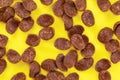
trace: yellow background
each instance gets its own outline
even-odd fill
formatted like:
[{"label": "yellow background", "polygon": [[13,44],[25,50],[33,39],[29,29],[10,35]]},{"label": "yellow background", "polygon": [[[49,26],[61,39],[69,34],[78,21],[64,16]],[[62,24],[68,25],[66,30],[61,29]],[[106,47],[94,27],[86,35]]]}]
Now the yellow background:
[{"label": "yellow background", "polygon": [[[30,47],[25,43],[28,33],[29,34],[38,34],[38,33],[42,27],[38,26],[36,23],[36,19],[42,14],[50,14],[53,16],[54,16],[55,21],[53,25],[50,26],[55,28],[55,37],[48,41],[42,40],[41,41],[39,45],[40,46],[35,47],[36,52],[37,52],[35,60],[39,62],[41,64],[42,61],[48,58],[53,58],[54,60],[59,53],[63,53],[65,55],[70,49],[68,50],[65,51],[59,50],[54,47],[54,43],[55,39],[59,37],[63,37],[68,39],[67,33],[64,29],[64,25],[62,19],[58,17],[56,17],[52,11],[52,4],[49,6],[42,5],[40,2],[40,0],[34,0],[37,4],[37,9],[31,13],[31,15],[34,19],[35,23],[33,28],[29,31],[27,32],[23,32],[19,29],[12,35],[7,33],[5,27],[5,23],[0,22],[0,34],[8,35],[9,39],[8,43],[6,47],[7,51],[10,49],[13,49],[18,51],[21,56],[23,52],[26,48]],[[98,80],[98,72],[95,71],[95,63],[102,58],[105,58],[110,59],[110,53],[106,51],[104,45],[97,40],[97,36],[99,31],[104,27],[108,27],[113,28],[114,23],[120,20],[120,16],[115,16],[111,11],[103,12],[99,9],[96,3],[97,0],[87,0],[87,9],[92,10],[93,13],[95,18],[95,25],[92,27],[88,27],[83,24],[81,20],[81,14],[84,12],[78,12],[77,17],[76,15],[73,19],[74,21],[74,25],[79,24],[83,25],[85,30],[83,34],[86,34],[89,38],[90,42],[94,44],[96,49],[95,53],[93,57],[95,61],[94,60],[94,65],[89,69],[85,71],[78,71],[74,68],[69,69],[68,72],[64,72],[65,76],[69,74],[69,73],[76,72],[79,74],[80,78],[80,80]],[[0,75],[0,80],[10,80],[13,75],[19,72],[23,72],[26,74],[27,78],[26,80],[34,80],[31,78],[29,78],[29,64],[25,63],[21,61],[19,63],[15,64],[10,63],[7,59],[5,55],[3,58],[5,58],[7,61],[7,67],[4,72]],[[118,64],[112,64],[112,67],[108,70],[111,74],[112,78],[112,80],[120,80],[120,63],[116,63]],[[41,73],[45,75],[48,73],[42,69],[40,73]],[[83,57],[80,55],[80,51],[78,51],[79,57],[80,60]],[[113,3],[118,0],[110,0],[110,1],[113,5]],[[15,2],[19,1],[21,0],[14,0],[14,3],[11,5],[13,6]],[[113,37],[116,39],[117,39],[115,36]],[[71,49],[75,49],[73,47]],[[53,0],[55,1],[57,0]],[[17,15],[16,17],[18,17]]]}]

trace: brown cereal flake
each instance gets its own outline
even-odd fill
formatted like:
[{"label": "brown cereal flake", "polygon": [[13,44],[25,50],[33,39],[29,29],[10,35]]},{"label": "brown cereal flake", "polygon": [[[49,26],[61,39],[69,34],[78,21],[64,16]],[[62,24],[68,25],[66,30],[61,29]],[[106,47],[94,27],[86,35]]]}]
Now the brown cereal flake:
[{"label": "brown cereal flake", "polygon": [[56,65],[59,69],[63,71],[67,71],[67,69],[64,64],[64,62],[63,64],[64,60],[65,56],[62,54],[58,54],[58,56],[56,58]]},{"label": "brown cereal flake", "polygon": [[36,2],[35,4],[34,0],[23,0],[22,5],[23,3],[24,8],[29,11],[32,11],[36,9],[37,7]]},{"label": "brown cereal flake", "polygon": [[32,17],[27,17],[29,18],[23,18],[19,25],[19,27],[23,32],[27,32],[28,31],[32,28],[34,24],[34,19],[33,21]]},{"label": "brown cereal flake", "polygon": [[38,25],[43,27],[47,27],[53,24],[54,23],[54,19],[52,15],[48,14],[42,14],[44,15],[40,15],[37,20]]},{"label": "brown cereal flake", "polygon": [[74,72],[75,73],[71,73],[64,79],[67,80],[79,80],[79,75],[78,74]]},{"label": "brown cereal flake", "polygon": [[47,75],[47,79],[50,80],[64,80],[65,78],[63,74],[63,73],[56,71],[52,71],[54,72],[49,72]]},{"label": "brown cereal flake", "polygon": [[51,27],[47,27],[42,29],[39,31],[39,37],[44,40],[50,40],[52,37],[53,39],[53,37],[55,34],[55,32],[53,28]]},{"label": "brown cereal flake", "polygon": [[111,6],[111,4],[109,0],[97,0],[97,4],[101,11],[105,12],[109,10]]},{"label": "brown cereal flake", "polygon": [[82,15],[81,17],[82,21],[86,26],[90,27],[94,25],[95,23],[94,15],[93,15],[92,11],[88,10],[85,10]]},{"label": "brown cereal flake", "polygon": [[14,6],[15,12],[19,17],[24,18],[30,17],[31,12],[27,11],[24,7],[22,3],[23,2],[17,2],[17,4],[16,2]]},{"label": "brown cereal flake", "polygon": [[51,59],[47,59],[43,61],[41,65],[42,68],[47,71],[55,71],[57,69],[56,65],[55,60]]},{"label": "brown cereal flake", "polygon": [[66,1],[64,5],[64,11],[66,14],[67,15],[70,17],[76,16],[77,12],[77,10],[73,1],[71,0],[67,1]]},{"label": "brown cereal flake", "polygon": [[86,8],[86,0],[76,0],[75,3],[77,10],[82,11],[84,11]]},{"label": "brown cereal flake", "polygon": [[112,4],[110,10],[111,8],[112,13],[116,15],[120,15],[120,1],[116,1],[116,2]]},{"label": "brown cereal flake", "polygon": [[0,58],[2,58],[6,53],[6,48],[4,47],[5,48],[0,47]]},{"label": "brown cereal flake", "polygon": [[64,23],[64,27],[66,31],[67,30],[71,29],[73,25],[73,21],[72,17],[70,17],[65,14],[62,16],[62,18]]},{"label": "brown cereal flake", "polygon": [[96,71],[100,72],[108,69],[111,67],[111,64],[109,60],[104,58],[102,59],[101,59],[96,63],[95,67]]},{"label": "brown cereal flake", "polygon": [[2,18],[2,17],[7,7],[3,7],[1,8],[0,9],[0,17],[1,15],[0,20],[1,22]]},{"label": "brown cereal flake", "polygon": [[6,60],[2,59],[0,59],[0,74],[2,74],[5,70],[7,66],[7,64]]},{"label": "brown cereal flake", "polygon": [[64,38],[59,38],[55,40],[54,45],[57,49],[64,50],[66,50],[70,48],[71,46],[71,44],[69,40]]},{"label": "brown cereal flake", "polygon": [[110,52],[114,52],[118,50],[119,46],[119,44],[118,40],[114,39],[112,39],[108,41],[105,45],[106,50]]},{"label": "brown cereal flake", "polygon": [[15,33],[19,25],[20,21],[16,18],[11,18],[7,21],[6,26],[6,31],[10,34],[11,34]]},{"label": "brown cereal flake", "polygon": [[2,16],[1,15],[2,19],[1,19],[3,22],[7,22],[10,18],[14,17],[15,13],[14,9],[11,7],[7,7],[4,12]]},{"label": "brown cereal flake", "polygon": [[7,56],[8,61],[15,64],[16,63],[18,63],[21,59],[21,57],[18,52],[12,49],[9,49],[6,56]]},{"label": "brown cereal flake", "polygon": [[30,67],[29,74],[30,77],[35,77],[38,73],[39,75],[40,70],[40,66],[38,62],[34,61],[30,63]]},{"label": "brown cereal flake", "polygon": [[63,62],[66,67],[69,68],[73,67],[77,61],[78,57],[77,51],[73,50],[70,50],[66,56],[65,57]]},{"label": "brown cereal flake", "polygon": [[8,37],[2,34],[0,34],[0,47],[4,48],[7,44],[8,42]]},{"label": "brown cereal flake", "polygon": [[84,58],[88,58],[92,57],[95,51],[95,48],[93,44],[92,43],[88,43],[84,49],[80,51],[82,52],[81,53]]},{"label": "brown cereal flake", "polygon": [[10,6],[13,2],[13,0],[0,0],[0,7],[5,7]]},{"label": "brown cereal flake", "polygon": [[43,80],[47,77],[46,76],[42,74],[38,74],[35,76],[35,80]]},{"label": "brown cereal flake", "polygon": [[26,75],[22,72],[20,72],[16,74],[10,79],[13,80],[26,80]]},{"label": "brown cereal flake", "polygon": [[22,56],[22,60],[25,62],[30,63],[33,61],[34,61],[35,55],[36,57],[36,52],[34,48],[30,47],[29,47],[23,52]]},{"label": "brown cereal flake", "polygon": [[72,35],[70,40],[72,44],[75,48],[80,50],[84,49],[86,45],[81,35],[77,34],[73,34],[75,35]]},{"label": "brown cereal flake", "polygon": [[115,23],[113,29],[115,34],[118,39],[120,39],[120,21],[119,21]]},{"label": "brown cereal flake", "polygon": [[53,5],[52,9],[55,15],[59,17],[62,17],[64,13],[63,4],[64,6],[65,0],[57,0]]},{"label": "brown cereal flake", "polygon": [[116,64],[117,63],[120,61],[120,50],[118,50],[112,53],[110,58],[112,63]]},{"label": "brown cereal flake", "polygon": [[84,58],[80,60],[75,64],[75,68],[80,71],[84,71],[88,69],[92,66],[94,62],[93,58]]},{"label": "brown cereal flake", "polygon": [[33,47],[38,46],[40,42],[40,38],[35,34],[29,34],[26,40],[26,44],[27,44]]},{"label": "brown cereal flake", "polygon": [[40,0],[42,4],[47,5],[48,5],[52,4],[53,0]]},{"label": "brown cereal flake", "polygon": [[106,27],[102,29],[101,29],[99,33],[98,32],[98,37],[97,37],[99,41],[103,43],[107,43],[108,41],[112,39],[113,33],[112,29],[107,27]]},{"label": "brown cereal flake", "polygon": [[82,25],[74,25],[70,30],[69,28],[68,35],[70,39],[71,37],[71,36],[75,34],[80,34],[81,36],[84,31],[84,29]]},{"label": "brown cereal flake", "polygon": [[86,45],[89,43],[89,39],[86,35],[82,35],[82,37]]},{"label": "brown cereal flake", "polygon": [[98,78],[100,79],[98,80],[111,80],[111,76],[109,72],[107,71],[101,71],[99,74]]}]

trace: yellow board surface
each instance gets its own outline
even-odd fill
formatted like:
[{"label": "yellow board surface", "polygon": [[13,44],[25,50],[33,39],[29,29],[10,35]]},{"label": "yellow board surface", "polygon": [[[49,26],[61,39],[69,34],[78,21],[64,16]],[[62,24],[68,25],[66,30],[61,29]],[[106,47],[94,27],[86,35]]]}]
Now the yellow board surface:
[{"label": "yellow board surface", "polygon": [[[56,49],[54,46],[54,42],[57,38],[62,37],[69,39],[67,35],[67,31],[64,30],[64,24],[61,18],[55,16],[52,10],[52,6],[53,4],[56,0],[49,6],[44,6],[46,5],[41,4],[40,0],[33,0],[35,1],[37,5],[37,9],[31,13],[31,15],[35,22],[34,26],[31,30],[27,32],[23,32],[18,28],[17,30],[13,35],[9,34],[6,32],[5,23],[0,22],[0,34],[3,34],[9,37],[8,43],[6,47],[7,51],[10,49],[13,49],[19,52],[20,55],[22,55],[23,51],[27,48],[29,47],[25,42],[28,35],[29,34],[38,34],[42,27],[37,25],[36,21],[39,16],[43,14],[50,14],[55,17],[54,18],[55,21],[53,25],[50,26],[55,28],[55,35],[52,39],[47,41],[43,40],[41,40],[40,44],[36,47],[35,48],[36,52],[37,52],[35,60],[39,63],[41,64],[43,60],[50,58],[55,59],[56,57],[59,53],[63,53],[64,55],[72,49],[74,49],[73,47],[68,50],[63,51],[61,50]],[[103,58],[106,58],[110,60],[110,53],[106,51],[104,45],[97,40],[97,37],[98,33],[102,28],[107,27],[113,28],[114,23],[118,21],[120,21],[120,16],[117,16],[113,14],[110,10],[106,12],[101,12],[97,5],[97,0],[87,0],[87,9],[92,11],[94,15],[95,19],[95,25],[92,27],[88,27],[83,24],[81,20],[81,14],[84,12],[78,12],[77,17],[76,15],[73,19],[74,21],[74,25],[80,24],[80,25],[84,26],[85,31],[84,32],[83,34],[87,35],[89,38],[90,42],[94,44],[95,46],[95,53],[93,57],[94,59],[94,65],[89,69],[85,71],[78,71],[74,68],[69,69],[68,72],[64,72],[64,73],[66,77],[69,73],[76,72],[79,74],[80,78],[80,80],[98,80],[98,72],[95,71],[95,65],[97,61]],[[33,79],[29,77],[29,64],[25,63],[22,61],[18,62],[20,63],[14,64],[10,63],[7,59],[6,56],[2,57],[7,61],[7,67],[4,72],[0,75],[0,80],[10,80],[13,75],[19,72],[24,72],[27,77],[27,79],[25,80],[33,80]],[[112,80],[120,80],[120,75],[119,77],[120,71],[120,62],[116,64],[112,64],[111,68],[107,70],[111,73]],[[40,74],[41,73],[45,75],[48,73],[42,69],[41,70]],[[83,58],[82,57],[80,54],[80,51],[78,51],[79,59]],[[11,5],[14,6],[14,3],[20,1],[21,0],[15,0],[13,1],[15,2]],[[113,3],[118,0],[110,0],[110,1],[113,5]],[[112,38],[117,39],[115,36]],[[16,16],[17,18],[19,17],[17,16]]]}]

